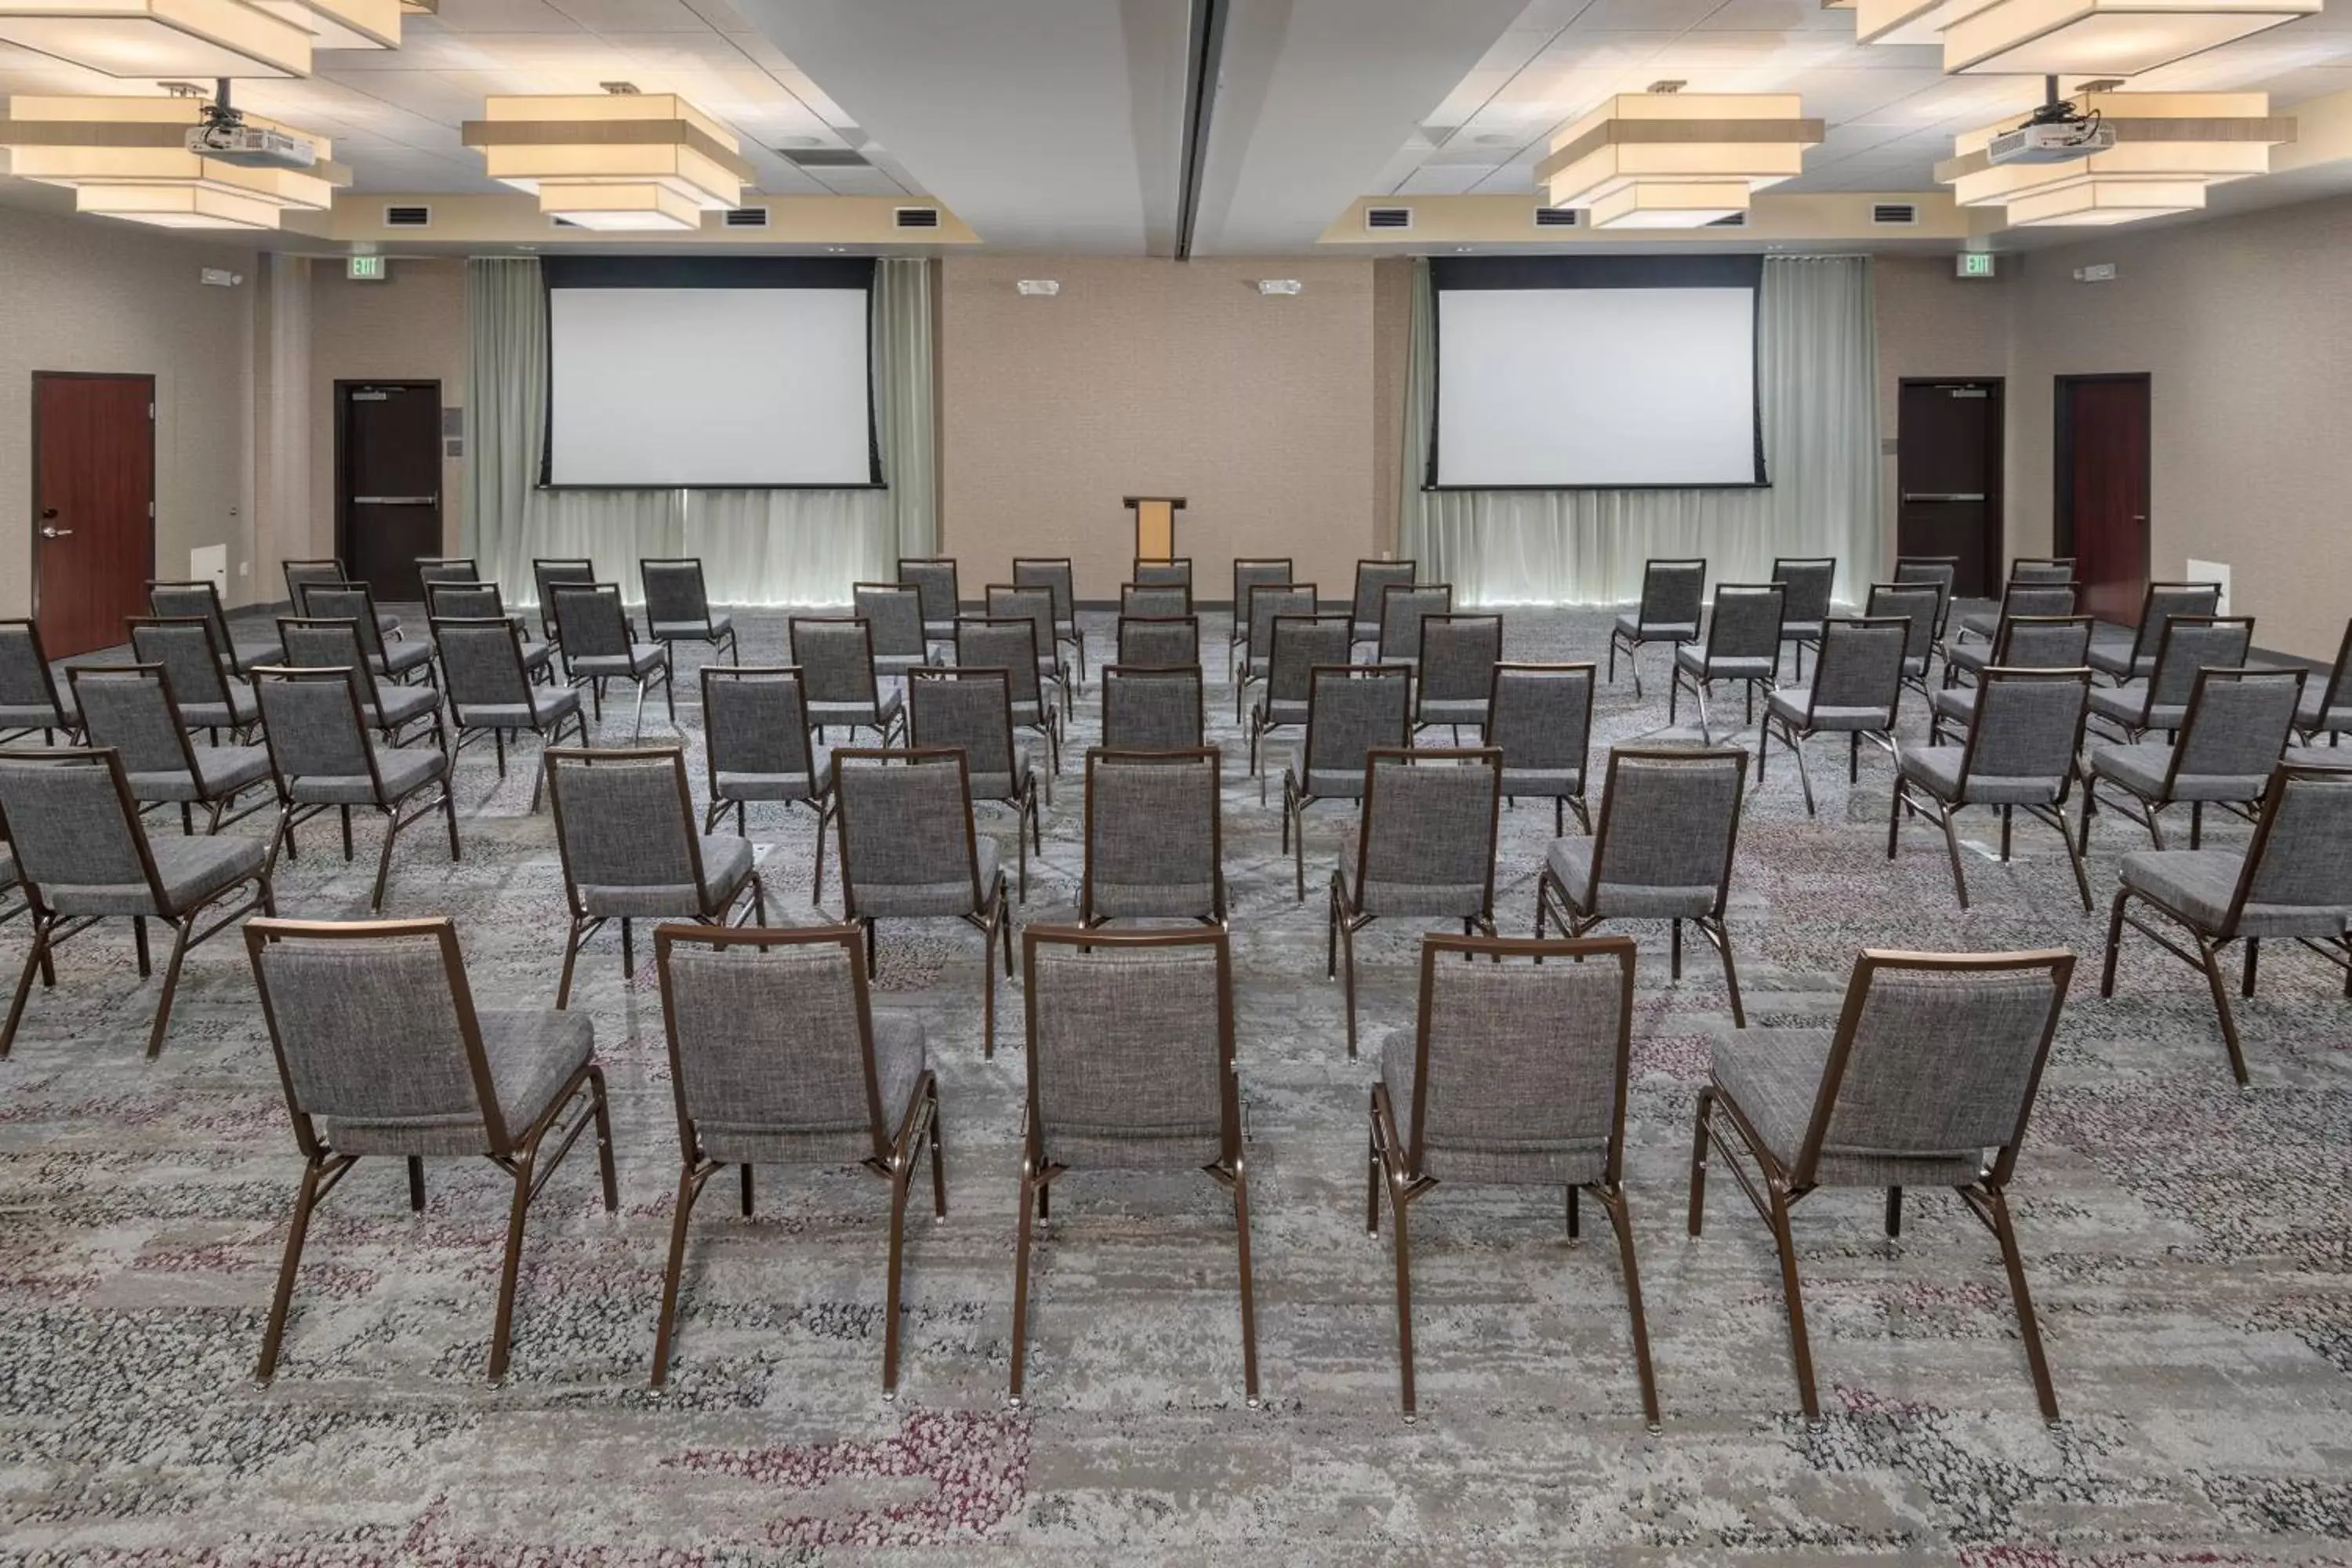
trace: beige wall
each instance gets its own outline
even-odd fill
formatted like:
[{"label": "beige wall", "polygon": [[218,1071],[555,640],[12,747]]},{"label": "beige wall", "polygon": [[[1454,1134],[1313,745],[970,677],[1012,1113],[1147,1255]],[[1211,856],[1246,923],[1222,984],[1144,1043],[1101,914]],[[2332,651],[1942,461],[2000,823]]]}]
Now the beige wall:
[{"label": "beige wall", "polygon": [[[1329,597],[1348,595],[1357,559],[1380,553],[1390,525],[1378,521],[1378,426],[1386,416],[1375,384],[1374,263],[1368,259],[1197,260],[1185,263],[1143,258],[950,257],[944,259],[940,310],[942,550],[958,557],[967,596],[1008,575],[1010,559],[1020,554],[1073,556],[1081,598],[1111,599],[1129,572],[1133,531],[1120,498],[1132,493],[1184,495],[1178,549],[1192,557],[1200,598],[1228,598],[1234,556],[1287,554]],[[1261,297],[1255,280],[1267,275],[1301,279],[1297,296]],[[1057,297],[1020,297],[1017,279],[1057,278]]]}]

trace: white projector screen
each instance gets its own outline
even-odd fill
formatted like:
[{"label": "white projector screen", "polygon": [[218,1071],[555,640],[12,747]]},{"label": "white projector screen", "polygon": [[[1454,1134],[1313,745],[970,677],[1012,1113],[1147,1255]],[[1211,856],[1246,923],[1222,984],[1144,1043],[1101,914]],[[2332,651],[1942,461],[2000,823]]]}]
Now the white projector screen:
[{"label": "white projector screen", "polygon": [[[747,276],[723,268],[714,274],[651,258],[634,277],[614,271],[625,258],[584,258],[548,265],[549,402],[545,482],[556,487],[707,488],[864,487],[876,483],[870,406],[867,287],[729,286],[723,279]],[[590,262],[604,263],[580,275],[571,269]]]},{"label": "white projector screen", "polygon": [[[1572,287],[1439,287],[1436,293],[1438,358],[1436,424],[1430,483],[1440,488],[1685,488],[1762,484],[1755,363],[1757,288],[1742,280],[1643,287],[1638,269],[1619,266]],[[1488,273],[1480,281],[1512,282],[1515,275]]]}]

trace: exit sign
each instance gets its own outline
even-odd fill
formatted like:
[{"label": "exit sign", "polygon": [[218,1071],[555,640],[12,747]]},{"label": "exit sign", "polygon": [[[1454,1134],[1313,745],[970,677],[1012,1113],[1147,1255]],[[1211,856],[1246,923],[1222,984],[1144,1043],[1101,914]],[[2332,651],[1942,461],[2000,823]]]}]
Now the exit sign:
[{"label": "exit sign", "polygon": [[353,280],[383,281],[388,279],[387,258],[380,255],[354,255],[347,258],[347,279]]},{"label": "exit sign", "polygon": [[1956,276],[1965,279],[1988,279],[1996,276],[1996,254],[1985,251],[1958,252],[1956,258]]}]

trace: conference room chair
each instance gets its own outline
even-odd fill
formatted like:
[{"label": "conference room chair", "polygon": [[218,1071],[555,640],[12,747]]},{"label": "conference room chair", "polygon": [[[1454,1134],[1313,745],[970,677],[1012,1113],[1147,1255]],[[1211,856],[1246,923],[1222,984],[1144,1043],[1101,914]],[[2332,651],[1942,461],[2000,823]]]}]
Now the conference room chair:
[{"label": "conference room chair", "polygon": [[1251,1409],[1259,1406],[1253,1271],[1229,936],[1223,927],[1139,931],[1035,926],[1024,932],[1027,1066],[1009,1403],[1024,1403],[1031,1259],[1037,1221],[1048,1217],[1051,1184],[1071,1171],[1203,1172],[1232,1193],[1236,1232],[1245,1398]]},{"label": "conference room chair", "polygon": [[352,621],[282,618],[278,622],[284,666],[300,668],[332,668],[348,670],[369,728],[382,734],[389,743],[399,745],[415,737],[407,732],[412,726],[429,729],[435,746],[446,746],[446,735],[441,713],[441,692],[437,687],[383,683],[361,647],[359,626]]},{"label": "conference room chair", "polygon": [[1496,747],[1439,750],[1371,749],[1367,757],[1362,819],[1352,858],[1343,850],[1330,879],[1327,928],[1327,978],[1343,978],[1349,1058],[1359,1055],[1354,936],[1380,917],[1461,920],[1465,931],[1496,935],[1493,908],[1494,863],[1501,794],[1502,752]]},{"label": "conference room chair", "polygon": [[1553,800],[1555,809],[1555,837],[1565,835],[1565,812],[1572,810],[1580,826],[1589,833],[1591,826],[1584,794],[1596,674],[1594,664],[1585,663],[1498,663],[1494,669],[1486,740],[1503,752],[1502,787],[1506,804],[1515,805],[1519,797]]},{"label": "conference room chair", "polygon": [[1989,642],[1996,637],[2000,617],[2004,614],[2069,615],[2075,611],[2071,599],[2062,603],[2054,595],[2030,598],[2028,603],[2012,606],[2009,600],[2018,589],[2078,588],[2074,558],[2021,558],[2013,563],[2003,587],[2001,602],[1995,611],[1973,611],[1963,615],[1946,648],[1969,638]]},{"label": "conference room chair", "polygon": [[571,921],[554,1005],[568,1006],[577,957],[591,938],[611,920],[620,921],[624,978],[634,973],[633,922],[637,920],[690,920],[709,926],[767,923],[763,884],[751,842],[744,837],[698,833],[681,747],[635,749],[549,748],[543,758]]},{"label": "conference room chair", "polygon": [[1670,978],[1681,979],[1684,922],[1691,922],[1720,955],[1735,1027],[1746,1027],[1743,1003],[1725,918],[1745,784],[1747,752],[1735,747],[1614,747],[1610,753],[1599,820],[1589,837],[1559,837],[1548,847],[1538,884],[1534,936],[1543,941],[1549,922],[1556,922],[1567,937],[1580,938],[1612,920],[1666,920],[1670,930]]},{"label": "conference room chair", "polygon": [[[342,560],[337,557],[284,561],[280,567],[289,589],[289,605],[297,616],[310,614],[305,607],[307,592],[311,586],[339,584],[352,580]],[[404,625],[398,615],[379,611],[376,617],[379,635],[398,639],[405,638]]]},{"label": "conference room chair", "polygon": [[952,558],[899,558],[895,565],[898,583],[917,588],[925,637],[933,643],[953,640],[956,621],[961,613],[956,561]]},{"label": "conference room chair", "polygon": [[[519,635],[518,648],[527,675],[531,681],[554,684],[553,643],[530,636],[525,616],[506,610],[500,588],[495,584],[473,582],[428,583],[425,588],[429,620],[469,621],[498,618],[511,622]],[[445,658],[442,674],[446,683],[449,678]]]},{"label": "conference room chair", "polygon": [[755,1165],[788,1166],[810,1174],[846,1166],[879,1178],[889,1187],[882,1384],[885,1401],[896,1399],[906,1213],[912,1184],[928,1145],[935,1221],[947,1215],[937,1079],[929,1064],[923,1024],[913,1013],[874,1010],[857,931],[853,925],[740,931],[665,924],[655,931],[656,957],[681,1159],[651,1377],[656,1390],[667,1384],[691,1214],[706,1184],[726,1164],[739,1166],[741,1215],[753,1215]]},{"label": "conference room chair", "polygon": [[1545,942],[1433,934],[1423,939],[1416,1025],[1387,1036],[1371,1095],[1367,1231],[1377,1236],[1384,1192],[1392,1223],[1402,1405],[1406,1422],[1417,1419],[1408,1212],[1433,1190],[1489,1186],[1565,1188],[1566,1236],[1580,1237],[1580,1194],[1590,1191],[1608,1215],[1616,1235],[1643,1407],[1652,1432],[1661,1422],[1623,1175],[1636,948],[1625,936]]},{"label": "conference room chair", "polygon": [[917,749],[963,751],[971,800],[1002,805],[1013,811],[1018,895],[1024,902],[1028,889],[1027,859],[1032,847],[1043,854],[1039,784],[1026,748],[1015,743],[1006,670],[961,666],[953,668],[914,671],[908,689],[908,744]]},{"label": "conference room chair", "polygon": [[266,798],[231,816],[226,813],[241,795],[266,784],[270,775],[268,751],[253,745],[196,745],[191,742],[161,665],[136,664],[118,666],[81,666],[68,673],[89,746],[113,749],[120,759],[132,799],[141,805],[178,804],[183,832],[194,833],[193,807],[207,808],[207,835],[263,807]]},{"label": "conference room chair", "polygon": [[983,1057],[993,1058],[996,979],[994,963],[1000,942],[1006,979],[1013,972],[1012,916],[996,843],[975,831],[965,754],[960,750],[840,750],[831,753],[832,784],[845,920],[864,929],[869,973],[879,967],[879,922],[885,919],[951,919],[976,928],[982,934]]},{"label": "conference room chair", "polygon": [[2089,660],[2095,671],[2117,683],[2147,678],[2153,672],[2166,628],[2173,616],[2216,616],[2221,615],[2221,586],[2214,583],[2152,583],[2147,588],[2137,626],[2128,638],[2097,639],[2094,643]]},{"label": "conference room chair", "polygon": [[[451,718],[458,732],[452,757],[487,732],[492,742],[499,777],[507,776],[507,737],[527,731],[539,736],[542,749],[561,743],[567,728],[580,748],[591,744],[579,688],[533,685],[527,655],[529,645],[510,618],[500,616],[464,619],[434,617],[428,625],[441,661]],[[539,810],[546,776],[543,766],[534,769],[531,811]]]},{"label": "conference room chair", "polygon": [[[1794,647],[1794,681],[1802,683],[1805,647],[1819,645],[1822,636],[1822,627],[1832,613],[1832,602],[1838,560],[1832,558],[1777,558],[1773,564],[1769,579],[1783,587],[1782,647]],[[1779,678],[1779,664],[1776,658],[1775,679]]]},{"label": "conference room chair", "polygon": [[1222,864],[1221,752],[1213,747],[1144,752],[1090,748],[1086,759],[1080,920],[1089,927],[1118,919],[1191,920],[1223,926],[1228,913]]},{"label": "conference room chair", "polygon": [[615,584],[579,584],[564,582],[551,584],[556,623],[555,641],[562,650],[567,685],[589,687],[593,717],[602,724],[602,693],[607,679],[627,679],[635,689],[632,737],[641,737],[644,702],[648,684],[659,683],[664,692],[670,723],[676,724],[674,669],[668,643],[639,641],[623,608],[619,587]]},{"label": "conference room chair", "polygon": [[931,662],[930,645],[925,629],[919,590],[903,584],[861,583],[853,585],[853,614],[867,622],[877,672],[879,676],[904,679],[910,671]]},{"label": "conference room chair", "polygon": [[250,743],[261,717],[249,682],[226,675],[211,624],[200,617],[164,620],[132,618],[125,621],[136,662],[161,665],[184,723],[194,729],[206,729],[216,744],[225,731],[236,743]]},{"label": "conference room chair", "polygon": [[1265,646],[1269,649],[1264,691],[1251,710],[1247,726],[1250,771],[1259,779],[1261,805],[1265,795],[1262,745],[1265,738],[1281,730],[1305,726],[1309,714],[1313,669],[1319,667],[1347,665],[1352,644],[1352,620],[1344,613],[1317,615],[1310,612],[1274,616],[1269,622]]},{"label": "conference room chair", "polygon": [[1062,713],[1045,696],[1044,682],[1045,667],[1052,656],[1039,654],[1035,623],[1028,618],[963,617],[955,625],[953,651],[958,667],[1003,669],[1006,675],[1013,720],[1016,727],[1035,732],[1047,745],[1050,772],[1058,777],[1064,729]]},{"label": "conference room chair", "polygon": [[1619,613],[1613,619],[1608,647],[1608,679],[1613,685],[1617,655],[1622,647],[1628,658],[1637,698],[1643,694],[1639,654],[1644,644],[1662,641],[1676,647],[1697,639],[1705,596],[1706,562],[1703,559],[1652,559],[1645,563],[1641,599],[1635,610]]},{"label": "conference room chair", "polygon": [[[2352,999],[2352,768],[2284,764],[2273,768],[2252,839],[2245,850],[2143,850],[2125,857],[2111,912],[2101,985],[2102,998],[2113,997],[2121,933],[2126,924],[2205,975],[2233,1073],[2242,1089],[2252,1083],[2220,960],[2231,944],[2244,942],[2241,991],[2247,999],[2255,994],[2261,942],[2267,938],[2296,942],[2347,972],[2344,995]],[[2131,907],[2136,903],[2164,921],[2168,929],[2159,931]]]},{"label": "conference room chair", "polygon": [[853,732],[859,728],[874,729],[885,746],[905,727],[903,692],[896,687],[885,691],[874,647],[871,623],[861,616],[791,617],[787,625],[793,664],[801,669],[803,700],[809,720],[821,742],[828,726],[839,726]]},{"label": "conference room chair", "polygon": [[[1051,595],[1052,644],[1058,654],[1059,646],[1067,645],[1076,652],[1077,680],[1082,688],[1086,675],[1086,639],[1075,618],[1074,567],[1070,558],[1016,558],[1012,562],[1013,584],[1017,588],[1044,588]],[[992,605],[989,612],[993,615],[1004,613]]]},{"label": "conference room chair", "polygon": [[1927,694],[1927,679],[1937,641],[1937,616],[1944,601],[1943,591],[1930,584],[1884,583],[1871,584],[1864,614],[1865,619],[1902,618],[1907,625],[1902,665],[1903,685]]},{"label": "conference room chair", "polygon": [[2012,582],[2005,588],[1997,614],[1988,618],[1975,614],[1963,617],[1962,632],[1974,634],[1977,624],[1986,625],[1975,646],[1955,639],[1943,648],[1945,688],[1958,687],[1964,677],[1972,682],[1985,667],[2003,661],[1993,657],[2004,644],[2006,628],[2021,618],[2044,622],[2075,616],[2079,607],[2079,595],[2075,584],[2046,584]]},{"label": "conference room chair", "polygon": [[2077,771],[2090,689],[2089,669],[2013,669],[1991,666],[1982,673],[1973,721],[1963,743],[1908,748],[1900,752],[1889,815],[1887,859],[1895,860],[1906,813],[1933,817],[1943,829],[1959,909],[1970,908],[1955,818],[1966,805],[1993,806],[2000,815],[2000,860],[2010,861],[2014,813],[2020,810],[2054,828],[2064,844],[2086,911],[2093,907],[2088,879],[2064,810]]},{"label": "conference room chair", "polygon": [[159,619],[203,618],[210,625],[216,647],[225,652],[228,675],[247,676],[258,665],[278,662],[280,648],[265,634],[236,637],[226,616],[215,584],[210,578],[187,582],[150,581],[146,584],[151,616]]},{"label": "conference room chair", "polygon": [[1487,721],[1495,666],[1501,660],[1504,622],[1499,615],[1449,613],[1425,616],[1421,620],[1421,647],[1414,712],[1415,732],[1441,724],[1448,726],[1457,744],[1461,727],[1470,725],[1484,732]]},{"label": "conference room chair", "polygon": [[[1972,659],[1971,680],[1990,666],[2012,668],[2068,668],[2084,666],[2094,636],[2095,619],[2087,615],[2005,616],[2000,624],[1989,653],[1979,655],[1973,647],[1958,650]],[[1978,699],[1977,687],[1954,683],[1935,689],[1928,694],[1931,718],[1930,743],[1942,743],[1948,731],[1964,731],[1973,720]],[[1948,665],[1948,680],[1952,679],[1952,667]]]},{"label": "conference room chair", "polygon": [[1186,613],[1190,613],[1190,595],[1193,581],[1192,558],[1186,557],[1160,561],[1132,560],[1129,583],[1139,587],[1181,587],[1186,591],[1187,600]]},{"label": "conference room chair", "polygon": [[1155,752],[1190,750],[1204,744],[1204,679],[1200,666],[1166,668],[1136,668],[1114,665],[1102,670],[1102,747],[1114,752]]},{"label": "conference room chair", "polygon": [[543,637],[551,642],[561,642],[561,632],[552,589],[559,584],[593,585],[601,581],[592,560],[585,558],[534,558],[532,562],[533,581],[541,610]]},{"label": "conference room chair", "polygon": [[740,640],[728,612],[712,610],[709,601],[702,563],[698,558],[640,559],[639,565],[647,637],[668,646],[682,641],[700,642],[711,647],[714,658],[723,652],[730,660],[740,661]]},{"label": "conference room chair", "polygon": [[64,943],[107,918],[131,918],[139,975],[152,974],[146,922],[157,919],[173,929],[173,938],[145,1055],[152,1059],[163,1048],[177,985],[188,951],[254,911],[275,912],[263,843],[257,838],[235,836],[147,836],[121,760],[113,750],[41,750],[0,752],[0,805],[20,888],[31,910],[33,940],[0,1037],[0,1058],[9,1054],[37,972],[46,988],[55,984],[53,955]]},{"label": "conference room chair", "polygon": [[1050,587],[992,584],[985,588],[985,616],[991,620],[1024,619],[1032,624],[1037,653],[1034,662],[1042,679],[1052,682],[1057,689],[1066,722],[1072,715],[1073,693],[1077,683],[1062,658],[1055,626],[1055,597]]},{"label": "conference room chair", "polygon": [[[2307,681],[2296,712],[2294,727],[2305,746],[2315,746],[2318,736],[2327,734],[2331,748],[2337,746],[2344,732],[2352,730],[2352,622],[2348,622],[2335,665],[2320,678]],[[0,730],[11,722],[5,697],[0,697]],[[0,694],[5,691],[6,674],[0,670]],[[7,623],[0,623],[0,638],[5,638]],[[5,665],[5,645],[0,645],[0,665]]]},{"label": "conference room chair", "polygon": [[748,837],[747,808],[752,802],[809,806],[817,816],[811,904],[821,902],[827,826],[831,817],[830,774],[816,768],[801,670],[796,667],[753,667],[705,664],[699,672],[704,717],[707,798],[702,832],[712,833],[731,806],[736,816],[737,837]]},{"label": "conference room chair", "polygon": [[59,688],[46,655],[36,623],[29,619],[0,620],[0,743],[24,739],[38,731],[44,746],[53,745],[60,734],[70,741],[79,731],[79,711],[72,706],[70,688]]},{"label": "conference room chair", "polygon": [[479,584],[481,580],[477,559],[469,557],[415,557],[415,564],[421,585],[427,595],[429,607],[431,589],[436,584]]},{"label": "conference room chair", "polygon": [[1410,670],[1401,666],[1380,665],[1313,667],[1309,673],[1309,699],[1303,742],[1284,769],[1282,805],[1283,849],[1294,855],[1297,902],[1305,900],[1305,812],[1321,800],[1361,801],[1370,753],[1380,748],[1403,749],[1410,745]]},{"label": "conference room chair", "polygon": [[1879,619],[1830,619],[1822,622],[1814,677],[1810,686],[1776,688],[1769,696],[1757,745],[1757,782],[1763,784],[1769,744],[1776,736],[1795,757],[1808,816],[1817,815],[1803,742],[1819,735],[1843,733],[1848,737],[1850,784],[1858,784],[1861,744],[1866,738],[1894,757],[1899,754],[1894,731],[1900,703],[1904,656],[1910,623],[1895,616]]},{"label": "conference room chair", "polygon": [[2076,960],[2064,950],[1967,955],[1865,950],[1856,962],[1834,1036],[1780,1031],[1760,1038],[1717,1041],[1708,1083],[1699,1090],[1690,1181],[1689,1235],[1700,1237],[1709,1156],[1718,1157],[1772,1232],[1780,1261],[1794,1368],[1804,1417],[1817,1428],[1821,1415],[1799,1275],[1791,1214],[1801,1200],[1823,1188],[1885,1188],[1886,1235],[1899,1237],[1904,1188],[1948,1185],[2000,1245],[2042,1414],[2053,1426],[2061,1415],[2029,1291],[2007,1195]]},{"label": "conference room chair", "polygon": [[1419,578],[1417,560],[1359,560],[1356,565],[1352,605],[1352,641],[1377,645],[1381,640],[1387,589],[1392,586],[1412,587]]},{"label": "conference room chair", "polygon": [[1122,617],[1150,618],[1189,616],[1194,613],[1190,584],[1188,581],[1170,584],[1129,583],[1121,585],[1119,612]]},{"label": "conference room chair", "polygon": [[303,1169],[255,1376],[265,1384],[274,1376],[312,1214],[362,1158],[387,1157],[405,1162],[411,1211],[425,1209],[425,1160],[485,1158],[513,1183],[487,1368],[493,1385],[505,1376],[526,1222],[555,1171],[592,1128],[605,1214],[616,1213],[618,1203],[608,1101],[587,1016],[537,1008],[476,1008],[453,921],[440,916],[407,921],[344,922],[257,919],[246,926],[246,942]]},{"label": "conference room chair", "polygon": [[1200,659],[1200,637],[1197,617],[1190,614],[1149,616],[1123,615],[1118,620],[1116,647],[1118,663],[1131,668],[1196,668]]},{"label": "conference room chair", "polygon": [[1383,590],[1375,663],[1406,666],[1418,671],[1422,652],[1423,623],[1428,616],[1452,614],[1452,584],[1391,584]]},{"label": "conference room chair", "polygon": [[1687,685],[1696,702],[1702,744],[1713,744],[1708,698],[1717,680],[1731,680],[1742,685],[1747,724],[1754,722],[1754,698],[1759,685],[1769,695],[1773,686],[1780,656],[1784,595],[1779,584],[1722,585],[1717,588],[1702,644],[1676,644],[1670,676],[1668,723],[1676,721],[1679,692]]},{"label": "conference room chair", "polygon": [[298,609],[301,618],[310,620],[341,620],[352,623],[368,666],[377,676],[398,681],[411,681],[420,677],[428,684],[437,687],[438,678],[429,640],[385,642],[370,589],[366,584],[347,582],[340,584],[308,584]]},{"label": "conference room chair", "polygon": [[[1274,628],[1278,619],[1315,616],[1318,610],[1318,587],[1312,584],[1253,584],[1244,606],[1246,633],[1240,649],[1241,662],[1234,676],[1235,724],[1243,723],[1248,687],[1268,679],[1274,656]],[[1354,643],[1354,622],[1349,620],[1349,650]],[[1341,658],[1329,662],[1349,662],[1344,651]]]},{"label": "conference room chair", "polygon": [[2135,742],[2152,733],[2168,734],[2179,730],[2186,716],[2186,706],[2200,669],[2243,668],[2252,648],[2253,618],[2176,615],[2168,619],[2149,676],[2092,690],[2089,715],[2123,741]]},{"label": "conference room chair", "polygon": [[394,849],[401,833],[438,812],[445,818],[452,864],[461,853],[448,755],[438,746],[380,746],[375,743],[350,669],[266,667],[257,673],[257,690],[264,713],[268,755],[279,808],[270,862],[273,868],[279,850],[297,855],[296,833],[301,824],[332,809],[340,816],[344,860],[352,859],[352,812],[354,805],[373,809],[386,822],[370,908],[382,910]]},{"label": "conference room chair", "polygon": [[2107,803],[2147,829],[2157,850],[2167,848],[2160,815],[2169,805],[2187,803],[2190,810],[2189,849],[2200,849],[2204,808],[2212,804],[2253,821],[2263,794],[2286,747],[2305,676],[2302,669],[2216,668],[2198,671],[2181,729],[2168,741],[2090,747],[2080,837],[2085,850],[2102,782],[2109,785]]},{"label": "conference room chair", "polygon": [[1958,557],[1937,555],[1898,555],[1895,563],[1893,582],[1902,584],[1929,584],[1937,587],[1938,595],[1933,642],[1939,646],[1943,643],[1956,590]]},{"label": "conference room chair", "polygon": [[1236,558],[1233,564],[1232,625],[1229,640],[1229,672],[1236,664],[1234,651],[1245,646],[1254,628],[1251,611],[1251,593],[1258,585],[1279,586],[1291,584],[1295,575],[1294,558]]},{"label": "conference room chair", "polygon": [[2041,558],[2020,557],[2012,559],[2008,576],[2009,582],[2050,584],[2072,584],[2077,580],[2077,564],[2075,557],[2052,557]]}]

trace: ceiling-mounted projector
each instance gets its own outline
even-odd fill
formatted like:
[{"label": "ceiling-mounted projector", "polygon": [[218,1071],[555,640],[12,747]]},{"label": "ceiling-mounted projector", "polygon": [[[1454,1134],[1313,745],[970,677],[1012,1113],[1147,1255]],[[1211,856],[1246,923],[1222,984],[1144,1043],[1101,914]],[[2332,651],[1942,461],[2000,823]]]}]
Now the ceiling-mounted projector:
[{"label": "ceiling-mounted projector", "polygon": [[230,82],[218,80],[213,100],[203,107],[201,122],[184,133],[184,145],[185,152],[236,166],[283,170],[310,170],[318,163],[316,148],[310,141],[272,127],[249,125],[229,100]]},{"label": "ceiling-mounted projector", "polygon": [[2116,142],[2116,127],[2093,117],[2036,121],[1994,136],[1987,145],[1987,157],[1992,164],[2034,164],[2069,162],[2113,149]]}]

